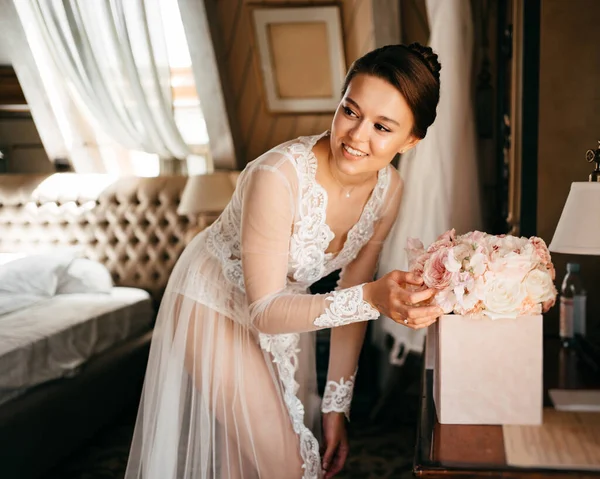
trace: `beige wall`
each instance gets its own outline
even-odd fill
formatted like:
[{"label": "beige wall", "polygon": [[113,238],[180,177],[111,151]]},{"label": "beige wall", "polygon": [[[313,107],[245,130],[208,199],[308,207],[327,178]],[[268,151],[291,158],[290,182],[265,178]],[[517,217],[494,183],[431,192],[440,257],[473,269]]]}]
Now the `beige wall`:
[{"label": "beige wall", "polygon": [[[330,127],[332,114],[270,114],[265,107],[264,96],[255,47],[255,43],[250,13],[252,6],[280,6],[281,2],[268,1],[224,0],[217,3],[221,37],[223,41],[224,60],[228,74],[228,89],[234,97],[236,114],[239,122],[245,155],[244,163],[252,160],[273,146],[298,136],[322,132]],[[341,4],[344,39],[347,67],[355,59],[375,47],[374,38],[372,8],[372,2],[378,0],[343,0]],[[294,4],[307,5],[306,0],[292,0],[285,3],[289,6]],[[316,5],[320,4],[331,5],[331,0],[313,0],[310,4]]]},{"label": "beige wall", "polygon": [[[569,191],[572,181],[586,181],[589,173],[593,168],[584,160],[586,149],[596,148],[600,135],[600,39],[597,33],[597,20],[600,16],[600,0],[543,0],[541,18],[540,82],[537,231],[549,244]],[[600,284],[600,257],[554,254],[553,259],[557,267],[558,281],[562,280],[567,260],[581,262],[584,281],[588,289],[588,327],[600,335],[600,294],[596,291]],[[554,308],[550,319],[555,321],[558,315],[558,308]],[[581,216],[583,221],[589,213],[582,211]]]}]

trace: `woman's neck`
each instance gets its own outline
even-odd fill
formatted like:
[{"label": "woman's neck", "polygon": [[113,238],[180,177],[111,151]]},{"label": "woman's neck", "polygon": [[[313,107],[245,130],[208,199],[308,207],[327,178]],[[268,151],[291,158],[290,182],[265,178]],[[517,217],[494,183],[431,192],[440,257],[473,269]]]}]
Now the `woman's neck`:
[{"label": "woman's neck", "polygon": [[316,153],[322,158],[322,164],[326,165],[326,170],[335,183],[339,185],[343,189],[347,190],[354,189],[363,185],[371,183],[377,176],[377,172],[369,172],[352,175],[347,174],[341,171],[337,165],[331,148],[329,135],[320,140],[315,147],[319,149]]}]

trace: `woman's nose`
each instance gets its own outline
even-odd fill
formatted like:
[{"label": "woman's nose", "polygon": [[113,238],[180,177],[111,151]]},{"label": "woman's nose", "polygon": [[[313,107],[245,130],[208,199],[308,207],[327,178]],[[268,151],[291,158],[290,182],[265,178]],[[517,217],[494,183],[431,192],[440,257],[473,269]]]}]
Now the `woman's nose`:
[{"label": "woman's nose", "polygon": [[353,127],[350,131],[350,138],[358,142],[366,141],[368,137],[368,126],[365,121],[361,121]]}]

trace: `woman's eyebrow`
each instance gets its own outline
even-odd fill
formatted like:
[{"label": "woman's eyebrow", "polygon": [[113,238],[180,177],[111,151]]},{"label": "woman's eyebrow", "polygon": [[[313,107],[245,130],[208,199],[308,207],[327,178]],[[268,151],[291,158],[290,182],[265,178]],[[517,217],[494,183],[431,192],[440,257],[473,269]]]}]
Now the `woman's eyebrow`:
[{"label": "woman's eyebrow", "polygon": [[[395,120],[392,119],[385,116],[379,116],[378,119],[392,123],[398,126],[399,126],[399,123]],[[349,97],[346,97],[345,100],[353,105],[360,111],[360,107],[356,101]]]}]

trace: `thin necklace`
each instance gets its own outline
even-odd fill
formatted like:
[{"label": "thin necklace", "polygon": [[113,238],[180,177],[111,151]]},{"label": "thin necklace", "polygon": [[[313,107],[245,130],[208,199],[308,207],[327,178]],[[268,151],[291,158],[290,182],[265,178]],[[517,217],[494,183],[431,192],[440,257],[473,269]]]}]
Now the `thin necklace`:
[{"label": "thin necklace", "polygon": [[349,188],[345,195],[346,198],[350,198],[352,192],[356,186],[350,187],[344,187],[340,181],[333,175],[333,171],[332,174],[332,175],[336,181],[342,189],[342,191],[343,193],[346,188]]},{"label": "thin necklace", "polygon": [[331,167],[331,149],[328,156],[328,165],[332,176],[341,188],[343,193],[347,188],[347,190],[344,194],[346,198],[350,198],[352,191],[355,189],[356,185],[355,185],[351,187],[347,187],[342,184],[335,175],[332,168]]}]

